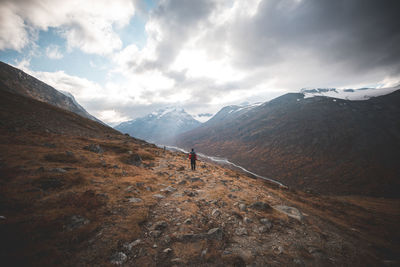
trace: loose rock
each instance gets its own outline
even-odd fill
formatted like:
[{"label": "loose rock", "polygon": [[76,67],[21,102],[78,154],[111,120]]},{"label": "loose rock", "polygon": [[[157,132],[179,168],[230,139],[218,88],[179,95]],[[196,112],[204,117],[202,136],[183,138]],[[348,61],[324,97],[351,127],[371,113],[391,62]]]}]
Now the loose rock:
[{"label": "loose rock", "polygon": [[54,168],[50,170],[51,172],[60,173],[65,173],[68,171],[62,168]]},{"label": "loose rock", "polygon": [[135,246],[136,246],[142,242],[140,241],[142,240],[138,239],[134,241],[133,242],[124,244],[124,245],[123,247],[128,250],[130,250]]},{"label": "loose rock", "polygon": [[244,217],[243,221],[245,221],[243,222],[247,224],[252,223],[252,220],[249,218],[248,217]]},{"label": "loose rock", "polygon": [[140,166],[142,163],[142,159],[139,154],[134,154],[130,155],[126,158],[125,163],[130,164],[128,165]]},{"label": "loose rock", "polygon": [[253,203],[249,206],[250,208],[255,209],[261,211],[267,211],[271,210],[271,206],[268,204],[264,202],[259,202],[261,201]]},{"label": "loose rock", "polygon": [[110,259],[111,264],[118,265],[122,265],[127,259],[127,255],[122,252],[118,252],[114,254],[113,254]]},{"label": "loose rock", "polygon": [[247,206],[245,204],[241,203],[240,205],[239,203],[239,207],[240,211],[247,211]]},{"label": "loose rock", "polygon": [[151,231],[150,234],[151,236],[157,238],[161,236],[162,232],[158,230],[153,230],[155,231]]},{"label": "loose rock", "polygon": [[173,251],[172,250],[171,248],[167,248],[162,251],[167,254]]},{"label": "loose rock", "polygon": [[177,189],[170,186],[169,186],[165,188],[160,190],[162,192],[169,192],[167,193],[175,192]]},{"label": "loose rock", "polygon": [[272,223],[266,218],[261,218],[260,221],[260,223],[264,225],[268,230],[272,228]]},{"label": "loose rock", "polygon": [[155,198],[160,199],[162,199],[166,197],[160,194],[156,194],[152,196]]},{"label": "loose rock", "polygon": [[142,202],[142,199],[138,198],[135,198],[133,197],[128,199],[130,203],[137,203]]},{"label": "loose rock", "polygon": [[240,236],[247,235],[248,233],[246,228],[239,228],[235,230],[235,234]]},{"label": "loose rock", "polygon": [[164,221],[159,221],[155,223],[153,227],[153,229],[158,230],[163,230],[168,227],[168,224]]},{"label": "loose rock", "polygon": [[82,216],[78,215],[74,215],[69,218],[69,222],[65,225],[64,226],[65,229],[69,231],[73,230],[89,223],[90,223],[90,221]]},{"label": "loose rock", "polygon": [[92,152],[100,154],[104,152],[102,148],[101,149],[100,145],[96,144],[91,144],[89,145],[84,147],[84,149]]},{"label": "loose rock", "polygon": [[214,209],[211,214],[212,216],[217,217],[222,213],[217,209]]}]

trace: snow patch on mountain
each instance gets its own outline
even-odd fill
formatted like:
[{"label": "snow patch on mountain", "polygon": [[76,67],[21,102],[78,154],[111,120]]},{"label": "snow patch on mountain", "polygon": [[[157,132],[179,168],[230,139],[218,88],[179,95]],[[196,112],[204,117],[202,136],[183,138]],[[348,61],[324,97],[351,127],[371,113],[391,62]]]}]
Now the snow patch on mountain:
[{"label": "snow patch on mountain", "polygon": [[348,100],[357,101],[367,100],[371,98],[389,94],[395,91],[400,89],[400,84],[399,86],[384,88],[370,88],[348,89],[326,88],[304,88],[299,91],[304,95],[304,98],[309,98],[317,96],[321,96],[335,98]]}]

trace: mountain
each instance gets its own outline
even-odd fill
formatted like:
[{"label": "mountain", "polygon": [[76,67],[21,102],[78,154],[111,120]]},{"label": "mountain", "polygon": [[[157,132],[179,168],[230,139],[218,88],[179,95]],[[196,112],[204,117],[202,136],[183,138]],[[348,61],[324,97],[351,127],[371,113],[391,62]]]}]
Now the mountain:
[{"label": "mountain", "polygon": [[392,93],[362,101],[352,101],[321,96],[307,97],[307,93],[290,93],[248,110],[243,111],[235,106],[225,107],[211,119],[200,127],[177,137],[177,146],[184,148],[194,147],[200,152],[210,155],[225,157],[253,172],[279,181],[293,188],[331,194],[355,194],[397,197],[400,187],[400,170],[400,120],[400,90]]},{"label": "mountain", "polygon": [[399,248],[399,199],[346,196],[325,196],[278,187],[263,180],[250,178],[246,174],[200,159],[197,171],[190,171],[185,153],[166,151],[153,145],[122,134],[111,128],[50,104],[4,90],[0,87],[0,263],[4,266],[241,266],[396,266],[400,263]]},{"label": "mountain", "polygon": [[191,130],[199,126],[201,123],[196,120],[181,108],[169,107],[168,108],[157,110],[157,111],[147,115],[130,121],[124,122],[114,128],[122,132],[130,134],[132,136],[151,142],[162,144],[171,144],[174,140],[175,136],[186,131]]},{"label": "mountain", "polygon": [[263,103],[253,103],[255,104],[241,105],[235,105],[227,106],[223,108],[206,122],[202,125],[205,126],[205,127],[225,122],[231,120],[233,120],[248,112],[261,105]]},{"label": "mountain", "polygon": [[78,104],[74,97],[69,93],[59,91],[43,82],[24,72],[5,63],[0,61],[0,85],[2,89],[14,93],[30,97],[39,101],[45,102],[57,107],[73,112],[82,116],[101,123],[102,122],[87,112],[82,106]]}]

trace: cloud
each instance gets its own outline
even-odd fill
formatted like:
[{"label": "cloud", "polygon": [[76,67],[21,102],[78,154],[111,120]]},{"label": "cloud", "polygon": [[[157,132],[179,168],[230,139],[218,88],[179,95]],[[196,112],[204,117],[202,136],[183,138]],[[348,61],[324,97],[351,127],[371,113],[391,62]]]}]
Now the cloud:
[{"label": "cloud", "polygon": [[400,23],[397,12],[398,3],[394,0],[384,1],[371,0],[335,1],[305,0],[271,0],[265,1],[256,0],[250,1],[162,1],[150,15],[145,29],[149,38],[145,47],[141,51],[136,47],[130,47],[123,51],[123,60],[117,62],[126,77],[157,71],[159,76],[166,76],[174,81],[174,86],[160,94],[152,94],[154,101],[184,91],[191,106],[203,105],[203,107],[227,104],[247,99],[263,101],[288,91],[295,91],[302,87],[341,87],[361,86],[371,84],[394,83],[400,79]]},{"label": "cloud", "polygon": [[99,119],[110,124],[111,126],[115,126],[120,123],[125,121],[129,120],[129,117],[128,117],[121,115],[121,113],[113,109],[111,110],[104,110],[99,113],[98,118]]},{"label": "cloud", "polygon": [[[264,0],[160,0],[149,13],[142,2],[119,0],[111,5],[106,1],[85,2],[53,0],[18,0],[14,1],[2,1],[0,5],[1,18],[6,17],[7,24],[0,25],[0,30],[7,39],[0,39],[0,49],[10,48],[18,50],[29,44],[36,30],[45,30],[52,27],[67,40],[67,49],[78,48],[85,52],[106,56],[111,62],[105,84],[101,84],[61,72],[37,74],[56,87],[73,93],[88,111],[110,122],[122,118],[135,118],[155,109],[173,105],[181,106],[192,114],[217,112],[223,105],[237,104],[246,101],[253,102],[266,101],[279,95],[305,87],[342,87],[387,86],[398,84],[400,80],[400,22],[398,18],[398,0],[358,0]],[[146,42],[143,46],[137,43],[123,44],[116,30],[129,22],[135,11],[141,14],[145,20]]]},{"label": "cloud", "polygon": [[26,28],[24,24],[24,20],[13,11],[12,5],[4,2],[0,4],[0,50],[11,49],[19,51],[28,44],[29,40],[29,35]]},{"label": "cloud", "polygon": [[134,14],[135,9],[132,1],[128,0],[116,0],[111,3],[106,0],[91,0],[87,1],[73,0],[68,1],[60,0],[3,0],[0,4],[0,15],[1,19],[0,28],[0,49],[12,48],[19,51],[27,45],[29,41],[29,28],[46,31],[51,27],[56,28],[59,34],[65,38],[69,49],[77,48],[87,53],[101,54],[105,55],[121,48],[122,42],[118,35],[115,33],[114,28],[120,28],[128,24],[130,19]]},{"label": "cloud", "polygon": [[51,59],[59,59],[63,58],[63,54],[59,51],[60,49],[60,47],[56,45],[51,45],[46,48],[46,55]]}]

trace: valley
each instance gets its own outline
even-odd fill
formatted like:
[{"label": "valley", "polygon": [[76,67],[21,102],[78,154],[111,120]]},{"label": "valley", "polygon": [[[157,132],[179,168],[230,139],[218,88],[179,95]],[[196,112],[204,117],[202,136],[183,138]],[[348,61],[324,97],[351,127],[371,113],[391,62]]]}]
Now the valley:
[{"label": "valley", "polygon": [[399,261],[399,200],[356,196],[326,196],[282,188],[263,180],[251,178],[241,172],[231,170],[209,162],[199,162],[197,171],[190,171],[186,153],[166,151],[146,142],[121,134],[110,128],[72,113],[35,100],[1,90],[0,121],[0,170],[1,174],[0,201],[1,262],[7,265],[62,265],[185,266],[244,266],[248,265],[295,266],[338,266],[342,265],[363,266],[396,265]]}]

